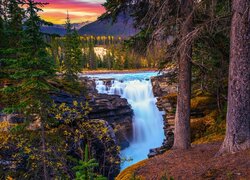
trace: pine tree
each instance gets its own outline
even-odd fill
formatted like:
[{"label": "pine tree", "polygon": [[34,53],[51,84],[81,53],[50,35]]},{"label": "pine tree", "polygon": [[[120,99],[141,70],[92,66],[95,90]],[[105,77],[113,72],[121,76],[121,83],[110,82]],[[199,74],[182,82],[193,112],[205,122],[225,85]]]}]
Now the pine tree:
[{"label": "pine tree", "polygon": [[[2,30],[4,30],[4,26],[3,11],[3,0],[0,0],[0,48],[4,47],[3,46],[4,31]],[[0,53],[0,57],[1,59],[1,55]]]},{"label": "pine tree", "polygon": [[129,63],[130,65],[129,58],[128,50],[125,51],[125,55],[124,60],[125,58],[124,63],[124,69],[129,69],[130,66]]},{"label": "pine tree", "polygon": [[90,159],[89,156],[88,146],[86,144],[84,154],[84,159],[79,161],[79,165],[78,165],[73,168],[76,172],[76,180],[106,180],[108,179],[104,177],[95,173],[94,172],[94,168],[99,166],[99,165],[94,158]]},{"label": "pine tree", "polygon": [[[174,148],[181,149],[186,149],[190,148],[191,144],[190,127],[190,116],[191,94],[191,70],[192,48],[192,44],[186,44],[182,47],[182,51],[180,52],[179,67],[179,77],[177,105],[176,115],[175,122],[175,131]],[[180,31],[182,39],[185,39],[188,34],[192,31],[193,25],[193,17],[192,13],[193,5],[193,0],[186,0],[182,1],[181,8],[181,14],[184,19]]]},{"label": "pine tree", "polygon": [[228,96],[227,119],[227,124],[226,135],[223,143],[220,149],[220,154],[227,153],[234,153],[238,151],[242,151],[250,148],[250,82],[250,21],[249,23],[250,15],[250,9],[249,11],[250,4],[250,0],[232,0],[232,7],[233,13],[231,25],[231,31],[230,60],[229,75]]},{"label": "pine tree", "polygon": [[89,67],[92,71],[93,70],[97,68],[97,59],[94,49],[94,44],[93,43],[89,43],[88,54],[89,63]]},{"label": "pine tree", "polygon": [[81,43],[80,37],[78,33],[75,29],[73,31],[72,28],[72,24],[71,26],[69,15],[67,15],[66,26],[67,33],[66,34],[65,43],[64,41],[65,55],[63,69],[65,78],[70,81],[73,81],[77,79],[77,74],[81,72],[82,65],[81,60],[82,56]]},{"label": "pine tree", "polygon": [[17,94],[20,98],[16,105],[13,104],[12,107],[6,109],[7,112],[14,111],[14,112],[19,111],[27,115],[27,120],[33,121],[35,120],[39,120],[41,125],[41,141],[42,143],[41,152],[43,155],[43,171],[44,179],[48,179],[47,169],[46,164],[46,154],[45,131],[45,125],[47,121],[48,113],[48,108],[50,101],[48,92],[52,89],[46,80],[54,75],[54,67],[52,59],[49,55],[46,49],[47,45],[43,39],[43,35],[40,31],[40,27],[44,24],[48,24],[38,16],[38,12],[41,11],[40,7],[44,7],[45,3],[36,2],[33,0],[25,0],[21,2],[21,5],[25,7],[25,20],[23,26],[25,27],[22,33],[20,44],[18,44],[18,59],[12,64],[12,68],[16,71],[10,76],[18,82],[14,87],[10,87],[6,88],[6,91],[11,91]]},{"label": "pine tree", "polygon": [[6,33],[8,40],[9,46],[12,47],[16,47],[20,44],[18,44],[20,41],[22,28],[23,12],[22,8],[19,7],[19,2],[16,0],[9,0],[7,6],[7,10],[6,8],[7,13],[6,17],[7,17],[6,27],[7,33]]},{"label": "pine tree", "polygon": [[19,46],[20,46],[22,29],[23,28],[22,24],[22,20],[24,17],[23,10],[18,6],[20,5],[19,1],[15,0],[11,0],[7,1],[0,1],[0,55],[0,63],[1,67],[0,72],[0,77],[5,78],[8,82],[11,79],[9,75],[13,74],[15,70],[12,66],[18,59],[17,55]]}]

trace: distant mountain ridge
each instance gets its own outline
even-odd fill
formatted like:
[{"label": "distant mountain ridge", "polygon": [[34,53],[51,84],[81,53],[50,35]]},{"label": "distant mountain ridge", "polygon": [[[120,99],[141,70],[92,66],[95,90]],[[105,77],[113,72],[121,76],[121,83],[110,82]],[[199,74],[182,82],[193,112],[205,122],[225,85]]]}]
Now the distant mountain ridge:
[{"label": "distant mountain ridge", "polygon": [[113,22],[111,18],[102,20],[98,20],[92,23],[86,25],[79,29],[79,34],[82,35],[93,35],[97,36],[104,35],[109,35],[116,36],[127,37],[135,35],[138,31],[133,25],[133,18],[126,14],[122,13],[117,17],[117,18],[115,22]]},{"label": "distant mountain ridge", "polygon": [[[44,33],[51,34],[57,34],[61,36],[64,36],[66,33],[65,25],[54,24],[53,26],[45,26],[41,27],[41,31]],[[72,27],[76,29],[77,30],[78,30],[84,26],[92,22],[88,21],[85,21],[87,22],[77,23],[72,23]]]},{"label": "distant mountain ridge", "polygon": [[62,36],[64,36],[66,34],[66,30],[64,26],[62,25],[55,25],[51,26],[42,26],[41,28],[41,32],[48,34],[56,34]]},{"label": "distant mountain ridge", "polygon": [[[90,22],[88,21],[80,23],[74,23],[73,22],[72,27],[77,29],[80,35],[84,35],[105,36],[110,36],[108,35],[114,36],[129,37],[134,35],[139,31],[135,28],[134,27],[133,22],[133,18],[126,14],[122,13],[117,17],[117,18],[115,22],[113,22],[111,18],[102,20],[98,20],[94,22]],[[51,34],[57,34],[61,36],[63,36],[66,34],[66,30],[64,26],[65,25],[54,25],[52,26],[45,26],[41,27],[41,31],[44,33]]]}]

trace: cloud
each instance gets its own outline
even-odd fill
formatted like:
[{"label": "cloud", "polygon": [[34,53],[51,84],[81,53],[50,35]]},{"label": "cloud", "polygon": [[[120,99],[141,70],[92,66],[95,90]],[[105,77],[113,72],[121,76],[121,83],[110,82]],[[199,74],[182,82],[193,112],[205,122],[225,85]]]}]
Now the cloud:
[{"label": "cloud", "polygon": [[41,2],[47,2],[50,4],[43,7],[44,12],[40,13],[41,17],[46,20],[52,22],[56,24],[61,24],[65,22],[67,11],[69,12],[72,23],[74,23],[86,21],[92,21],[96,20],[98,16],[99,16],[106,11],[104,9],[101,4],[102,3],[106,1],[102,0],[74,0],[41,0]]}]

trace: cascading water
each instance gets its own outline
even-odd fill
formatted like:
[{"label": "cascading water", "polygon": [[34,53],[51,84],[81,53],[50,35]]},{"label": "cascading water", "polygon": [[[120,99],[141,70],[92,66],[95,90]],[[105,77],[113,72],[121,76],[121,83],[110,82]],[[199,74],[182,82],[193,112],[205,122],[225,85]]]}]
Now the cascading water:
[{"label": "cascading water", "polygon": [[115,94],[127,99],[131,106],[134,112],[133,123],[133,139],[129,147],[125,149],[121,152],[122,158],[129,159],[133,160],[122,162],[121,170],[141,160],[146,159],[150,149],[155,148],[161,146],[164,138],[163,123],[162,112],[160,112],[156,106],[156,99],[153,94],[152,90],[152,86],[150,80],[147,80],[152,76],[157,74],[153,73],[140,73],[138,74],[119,74],[99,75],[99,77],[104,78],[113,78],[116,80],[112,80],[111,86],[105,86],[103,80],[96,80],[96,87],[99,93]]}]

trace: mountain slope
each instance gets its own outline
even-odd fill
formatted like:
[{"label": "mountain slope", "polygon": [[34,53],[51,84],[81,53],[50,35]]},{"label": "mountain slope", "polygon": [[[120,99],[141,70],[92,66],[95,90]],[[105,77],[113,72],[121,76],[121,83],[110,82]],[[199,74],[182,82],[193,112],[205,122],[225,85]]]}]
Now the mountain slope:
[{"label": "mountain slope", "polygon": [[135,35],[137,32],[137,28],[136,30],[133,26],[133,19],[127,15],[125,14],[120,14],[117,18],[117,19],[113,24],[112,19],[98,20],[83,27],[79,29],[79,34],[82,35],[109,35],[116,36],[127,37]]},{"label": "mountain slope", "polygon": [[[41,27],[41,31],[44,33],[51,34],[57,34],[61,36],[64,36],[66,33],[65,25],[54,25],[52,26],[45,26]],[[72,23],[72,27],[76,29],[77,30],[78,30],[84,26],[90,23],[89,21],[85,21],[87,22],[77,23]]]},{"label": "mountain slope", "polygon": [[52,26],[45,26],[41,27],[41,32],[48,34],[57,34],[61,36],[65,35],[66,34],[66,30],[63,25],[54,25]]}]

